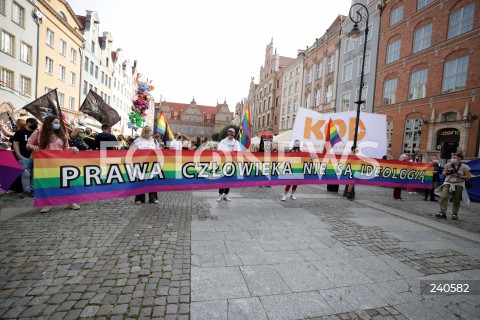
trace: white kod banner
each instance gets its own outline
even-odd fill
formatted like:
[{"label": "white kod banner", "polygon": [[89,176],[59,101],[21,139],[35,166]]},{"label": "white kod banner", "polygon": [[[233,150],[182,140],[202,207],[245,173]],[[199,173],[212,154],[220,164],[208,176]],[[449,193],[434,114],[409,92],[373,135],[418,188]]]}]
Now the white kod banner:
[{"label": "white kod banner", "polygon": [[[331,118],[342,141],[334,145],[333,150],[336,154],[349,153],[353,143],[355,131],[356,116],[356,112],[326,113],[321,113],[304,108],[300,108],[297,112],[291,136],[291,141],[300,140],[302,151],[324,152],[325,140],[329,121]],[[367,156],[380,159],[387,154],[387,138],[386,115],[382,115],[362,112],[360,116],[357,140],[357,146],[361,155]]]}]

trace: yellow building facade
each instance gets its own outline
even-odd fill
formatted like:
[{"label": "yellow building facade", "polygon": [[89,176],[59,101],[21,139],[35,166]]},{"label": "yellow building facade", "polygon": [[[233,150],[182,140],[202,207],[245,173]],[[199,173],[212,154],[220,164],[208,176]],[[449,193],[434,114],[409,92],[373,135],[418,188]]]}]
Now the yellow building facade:
[{"label": "yellow building facade", "polygon": [[41,96],[53,89],[57,89],[58,96],[60,105],[65,114],[74,117],[78,115],[78,111],[81,103],[80,98],[80,89],[82,58],[81,51],[83,46],[84,40],[80,31],[81,25],[71,7],[66,1],[60,0],[38,0],[37,5],[42,13],[42,18],[39,27],[39,40],[37,96]]}]

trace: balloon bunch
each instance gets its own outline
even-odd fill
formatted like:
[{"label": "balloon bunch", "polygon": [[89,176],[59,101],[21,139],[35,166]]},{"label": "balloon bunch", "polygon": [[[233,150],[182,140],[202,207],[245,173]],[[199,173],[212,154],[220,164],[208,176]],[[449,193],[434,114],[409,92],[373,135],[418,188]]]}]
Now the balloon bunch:
[{"label": "balloon bunch", "polygon": [[147,115],[147,111],[149,107],[152,97],[149,92],[155,89],[154,88],[150,81],[140,81],[141,74],[138,74],[136,80],[135,80],[137,85],[136,98],[133,102],[132,111],[129,115],[130,122],[128,124],[129,128],[137,129],[143,127],[144,119]]}]

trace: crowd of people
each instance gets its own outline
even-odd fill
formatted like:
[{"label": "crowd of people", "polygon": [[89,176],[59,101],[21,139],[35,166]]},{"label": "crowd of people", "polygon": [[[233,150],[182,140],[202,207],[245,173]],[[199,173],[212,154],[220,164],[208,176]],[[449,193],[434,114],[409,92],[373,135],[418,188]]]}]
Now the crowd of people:
[{"label": "crowd of people", "polygon": [[[0,129],[2,134],[9,139],[15,157],[24,171],[19,179],[19,183],[13,185],[13,189],[21,187],[24,197],[34,197],[33,176],[33,170],[30,159],[32,153],[41,150],[62,150],[66,152],[70,151],[76,154],[81,151],[95,150],[162,149],[167,148],[175,150],[204,150],[241,151],[242,147],[237,139],[237,131],[233,128],[228,129],[226,138],[216,143],[207,138],[194,137],[190,138],[180,132],[176,133],[174,139],[165,145],[161,136],[148,126],[142,128],[140,135],[133,136],[113,135],[108,125],[101,125],[102,132],[97,134],[89,127],[83,128],[79,127],[68,131],[62,125],[60,119],[54,116],[47,116],[40,128],[36,118],[20,119],[16,120],[16,130],[11,133],[0,119]],[[433,187],[424,191],[424,200],[437,201],[435,195],[440,196],[440,212],[434,216],[441,219],[447,218],[446,213],[449,199],[453,203],[452,214],[452,220],[458,220],[458,213],[461,201],[469,203],[465,182],[470,178],[470,168],[462,162],[464,156],[460,153],[452,154],[452,160],[442,168],[437,157],[433,156],[431,160],[434,166]],[[226,186],[219,189],[218,201],[231,201],[229,194],[230,188]],[[291,189],[291,199],[295,200],[296,185],[287,185],[281,200],[286,201],[288,193]],[[355,198],[354,184],[346,185],[344,196],[351,200]],[[148,193],[149,203],[159,204],[158,196],[155,191]],[[402,201],[401,188],[397,187],[393,189],[393,199]],[[135,203],[139,205],[146,202],[145,194],[135,195]],[[300,151],[300,142],[296,139],[292,151]],[[399,157],[399,161],[409,161],[409,155],[403,154]],[[80,209],[79,204],[73,203],[68,206],[74,210]],[[441,175],[445,176],[444,183],[437,187]],[[51,207],[42,207],[40,213],[47,213]],[[412,189],[406,189],[410,194],[417,193]],[[352,149],[352,154],[356,154],[356,150]]]}]

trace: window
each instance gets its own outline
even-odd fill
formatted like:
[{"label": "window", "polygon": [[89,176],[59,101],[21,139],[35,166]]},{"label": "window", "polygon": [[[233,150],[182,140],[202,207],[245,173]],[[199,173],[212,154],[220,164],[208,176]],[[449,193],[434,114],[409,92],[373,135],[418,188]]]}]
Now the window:
[{"label": "window", "polygon": [[106,58],[106,67],[109,67],[109,58]]},{"label": "window", "polygon": [[46,42],[49,46],[53,48],[54,46],[54,32],[48,28],[47,27],[46,38]]},{"label": "window", "polygon": [[286,97],[287,95],[287,88],[284,88],[283,91],[283,97]]},{"label": "window", "polygon": [[99,71],[98,73],[99,69],[98,66],[95,66],[95,78],[98,79],[98,77]]},{"label": "window", "polygon": [[20,79],[20,90],[21,94],[28,95],[30,96],[31,94],[31,79],[26,77],[22,75]]},{"label": "window", "polygon": [[58,92],[58,99],[59,105],[60,107],[64,107],[65,105],[64,106],[65,100],[65,94],[61,92]]},{"label": "window", "polygon": [[354,43],[355,43],[353,39],[347,38],[346,37],[345,44],[345,48],[344,53],[347,53],[353,50],[354,48]]},{"label": "window", "polygon": [[287,113],[290,113],[291,111],[291,101],[288,101],[287,106]]},{"label": "window", "polygon": [[60,54],[64,55],[65,56],[66,54],[67,44],[64,40],[60,39],[60,43],[59,50]]},{"label": "window", "polygon": [[392,121],[388,121],[387,124],[387,141],[388,145],[387,149],[391,150],[392,144],[393,130],[393,126],[394,122]]},{"label": "window", "polygon": [[342,94],[341,99],[341,112],[348,111],[350,107],[350,99],[351,93],[350,92]]},{"label": "window", "polygon": [[396,78],[384,82],[383,95],[382,105],[388,105],[395,104],[396,100],[396,96],[397,84],[398,79]]},{"label": "window", "polygon": [[93,40],[91,43],[91,52],[94,53],[95,53],[95,43]]},{"label": "window", "polygon": [[300,67],[297,66],[296,69],[296,73],[294,74],[298,75],[300,71]]},{"label": "window", "polygon": [[472,30],[473,28],[473,22],[475,6],[475,2],[471,2],[471,3],[465,6],[454,11],[450,15],[449,27],[448,34],[448,39],[450,39],[457,36]]},{"label": "window", "polygon": [[344,65],[343,76],[343,82],[346,82],[351,80],[352,78],[352,63],[348,63],[350,64]]},{"label": "window", "polygon": [[103,71],[101,73],[101,82],[103,85],[104,81],[105,75]]},{"label": "window", "polygon": [[298,107],[298,102],[297,98],[294,98],[293,103],[293,107],[295,112],[296,111]]},{"label": "window", "polygon": [[45,87],[44,92],[46,94],[50,92],[51,90],[52,92],[52,89],[48,87]]},{"label": "window", "polygon": [[71,110],[75,110],[75,98],[73,97],[69,97],[69,107]]},{"label": "window", "polygon": [[45,72],[51,75],[53,75],[53,60],[51,58],[47,57],[46,58]]},{"label": "window", "polygon": [[306,83],[309,84],[312,82],[312,69],[311,67],[308,71],[307,69]]},{"label": "window", "polygon": [[70,84],[71,86],[75,86],[76,84],[76,73],[72,72],[70,72]]},{"label": "window", "polygon": [[288,75],[287,73],[284,77],[284,81],[285,83],[288,79]]},{"label": "window", "polygon": [[333,93],[333,85],[329,84],[331,85],[327,85],[326,90],[326,94],[325,101],[326,103],[330,103],[332,101]]},{"label": "window", "polygon": [[445,63],[443,84],[442,89],[442,93],[447,93],[466,88],[466,81],[468,66],[469,56],[464,56],[457,59],[449,61]]},{"label": "window", "polygon": [[61,17],[64,21],[67,21],[67,18],[64,12],[60,11],[58,12]]},{"label": "window", "polygon": [[4,15],[5,15],[6,11],[5,13],[5,8],[6,0],[0,0],[0,13]]},{"label": "window", "polygon": [[315,106],[320,106],[321,102],[321,90],[319,89],[318,88],[315,92]]},{"label": "window", "polygon": [[59,79],[63,81],[65,81],[65,76],[66,68],[64,66],[60,65],[59,66]]},{"label": "window", "polygon": [[89,58],[87,57],[85,57],[84,64],[84,68],[87,73],[89,69]]},{"label": "window", "polygon": [[401,39],[397,39],[399,40],[394,41],[387,46],[387,57],[386,62],[387,64],[391,63],[400,59],[400,55]]},{"label": "window", "polygon": [[415,31],[414,36],[413,53],[415,53],[421,51],[430,47],[431,43],[432,28],[432,24],[429,24]]},{"label": "window", "polygon": [[93,61],[90,61],[90,73],[93,77],[94,68],[94,64]]},{"label": "window", "polygon": [[299,80],[295,81],[294,86],[294,92],[298,92],[299,88],[299,81],[297,81]]},{"label": "window", "polygon": [[410,77],[409,100],[413,100],[418,99],[425,98],[426,94],[426,84],[428,76],[428,69],[423,69],[412,73]]},{"label": "window", "polygon": [[330,73],[334,72],[335,70],[335,55],[333,54],[328,57],[328,68],[327,72]]},{"label": "window", "polygon": [[[368,28],[369,28],[368,36],[367,37],[367,41],[370,41],[372,39],[372,35],[373,31],[372,33],[373,24],[369,24]],[[365,29],[363,29],[362,32],[361,41],[361,45],[363,45],[365,41],[365,34],[364,36]]]},{"label": "window", "polygon": [[392,11],[390,15],[390,26],[392,26],[398,23],[399,22],[403,19],[403,15],[404,7],[405,6],[401,5],[392,10]]},{"label": "window", "polygon": [[[370,53],[367,53],[365,56],[366,60],[365,61],[364,70],[364,74],[368,74],[369,73],[370,65]],[[361,76],[361,69],[363,57],[360,57],[359,59],[358,76]]]},{"label": "window", "polygon": [[422,124],[422,120],[420,118],[416,119],[408,119],[405,121],[405,125],[404,144],[403,153],[413,153],[417,152],[419,147],[420,141]]},{"label": "window", "polygon": [[316,78],[318,79],[322,78],[323,74],[323,61],[317,64],[316,74]]},{"label": "window", "polygon": [[288,95],[291,95],[293,91],[293,84],[290,84],[289,86]]},{"label": "window", "polygon": [[23,42],[22,41],[20,48],[20,60],[31,65],[32,47],[27,44]]},{"label": "window", "polygon": [[77,51],[75,49],[71,48],[71,63],[72,61],[75,65],[77,61]]},{"label": "window", "polygon": [[83,87],[83,94],[86,95],[88,94],[88,82],[84,80]]},{"label": "window", "polygon": [[310,109],[311,107],[311,96],[310,94],[306,94],[305,99],[305,105],[307,109]]},{"label": "window", "polygon": [[1,38],[2,36],[1,51],[13,56],[14,54],[14,41],[15,39],[13,35],[3,30],[2,29]]},{"label": "window", "polygon": [[25,9],[19,5],[15,2],[13,2],[12,13],[12,21],[19,25],[19,26],[24,27],[25,15]]},{"label": "window", "polygon": [[418,1],[417,10],[419,10],[425,7],[434,1],[435,0],[420,0]]},{"label": "window", "polygon": [[281,123],[281,128],[279,129],[284,129],[285,127],[285,120],[286,119],[282,118]]},{"label": "window", "polygon": [[7,87],[13,88],[14,86],[14,72],[10,70],[3,68],[1,70],[1,78],[0,80],[5,83]]},{"label": "window", "polygon": [[[360,109],[365,110],[365,107],[367,104],[368,86],[364,86],[362,90],[361,98],[360,100],[364,102],[362,104]],[[359,91],[357,88],[356,93],[356,97],[358,97]]]}]

